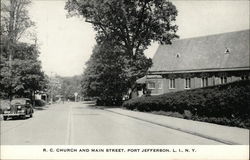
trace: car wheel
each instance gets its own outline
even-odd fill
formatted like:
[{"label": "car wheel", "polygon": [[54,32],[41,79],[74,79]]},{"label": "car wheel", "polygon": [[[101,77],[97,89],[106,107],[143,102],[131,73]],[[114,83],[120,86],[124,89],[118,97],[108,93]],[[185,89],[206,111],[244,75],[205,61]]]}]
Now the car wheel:
[{"label": "car wheel", "polygon": [[3,116],[3,120],[6,121],[7,120],[7,116]]}]

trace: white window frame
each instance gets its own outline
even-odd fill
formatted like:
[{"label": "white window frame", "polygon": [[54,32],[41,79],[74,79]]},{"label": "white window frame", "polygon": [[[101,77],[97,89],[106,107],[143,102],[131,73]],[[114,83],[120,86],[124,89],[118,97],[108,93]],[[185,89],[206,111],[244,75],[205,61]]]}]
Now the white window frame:
[{"label": "white window frame", "polygon": [[[184,81],[184,88],[186,89],[190,89],[191,87],[191,78],[185,78]],[[188,82],[189,82],[189,83],[188,84]]]},{"label": "white window frame", "polygon": [[227,77],[225,76],[221,76],[220,79],[220,84],[226,84],[227,82]]},{"label": "white window frame", "polygon": [[175,89],[175,78],[170,78],[169,81],[169,89]]},{"label": "white window frame", "polygon": [[201,87],[207,87],[208,85],[208,77],[202,77],[201,80]]},{"label": "white window frame", "polygon": [[[155,89],[156,87],[156,83],[152,81],[149,81],[148,84],[148,89]],[[151,87],[150,84],[154,84],[154,87]]]}]

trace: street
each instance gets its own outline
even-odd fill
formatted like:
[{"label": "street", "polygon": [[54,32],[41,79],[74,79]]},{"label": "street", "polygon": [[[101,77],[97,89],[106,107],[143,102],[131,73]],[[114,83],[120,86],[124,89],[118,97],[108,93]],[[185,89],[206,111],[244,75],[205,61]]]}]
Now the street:
[{"label": "street", "polygon": [[39,109],[36,109],[33,118],[22,120],[14,120],[10,119],[6,121],[1,121],[1,145],[176,145],[209,145],[222,144],[222,143],[190,134],[179,131],[141,120],[136,119],[97,108],[91,104],[69,102],[56,104],[49,105]]}]

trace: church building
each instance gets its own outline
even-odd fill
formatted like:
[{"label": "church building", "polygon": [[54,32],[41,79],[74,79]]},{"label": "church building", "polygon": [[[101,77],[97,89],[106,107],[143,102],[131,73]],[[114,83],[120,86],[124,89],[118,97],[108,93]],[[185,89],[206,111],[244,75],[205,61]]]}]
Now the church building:
[{"label": "church building", "polygon": [[151,95],[157,95],[165,93],[198,88],[233,82],[239,80],[250,79],[250,71],[249,34],[249,30],[242,30],[244,31],[239,31],[219,34],[192,38],[182,39],[173,41],[171,45],[160,45],[153,58],[153,66],[149,69],[148,74],[144,77],[147,88],[151,93]]}]

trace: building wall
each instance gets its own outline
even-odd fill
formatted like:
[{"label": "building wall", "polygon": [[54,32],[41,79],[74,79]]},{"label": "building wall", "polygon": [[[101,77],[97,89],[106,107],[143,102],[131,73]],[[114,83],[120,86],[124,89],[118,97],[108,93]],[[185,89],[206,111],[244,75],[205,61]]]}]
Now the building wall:
[{"label": "building wall", "polygon": [[[167,76],[164,77],[166,78],[151,79],[147,79],[147,83],[151,82],[156,83],[155,88],[153,89],[149,89],[147,84],[147,88],[151,91],[151,95],[157,95],[165,93],[174,92],[184,90],[189,90],[185,88],[185,76],[181,75],[180,75],[176,77],[175,78],[175,88],[170,88],[170,78]],[[226,83],[228,83],[240,80],[242,79],[242,75],[246,78],[250,79],[250,72],[248,71],[241,72],[240,71],[236,72],[231,72],[225,73],[225,72],[221,75],[220,71],[214,74],[210,74],[208,78],[208,86],[212,86],[221,84],[221,76],[227,77],[226,78]],[[194,76],[190,77],[191,81],[191,85],[190,89],[198,88],[202,88],[202,77],[198,76],[201,74],[199,73],[198,75],[194,74],[192,75]],[[161,86],[160,88],[158,87]]]},{"label": "building wall", "polygon": [[[153,79],[147,79],[147,89],[150,90],[151,94],[152,95],[156,95],[165,93],[164,91],[164,87],[165,87],[163,82],[166,81],[162,78],[157,78]],[[155,87],[154,88],[150,87],[149,83],[155,83]]]}]

